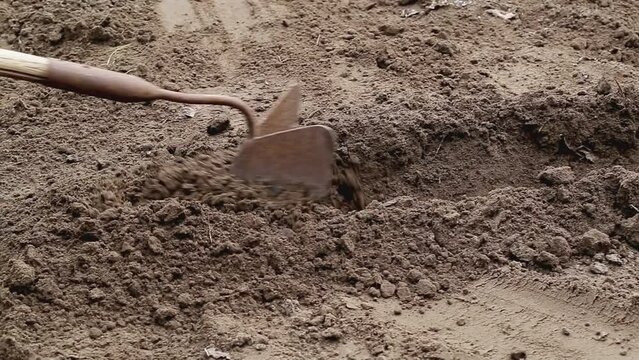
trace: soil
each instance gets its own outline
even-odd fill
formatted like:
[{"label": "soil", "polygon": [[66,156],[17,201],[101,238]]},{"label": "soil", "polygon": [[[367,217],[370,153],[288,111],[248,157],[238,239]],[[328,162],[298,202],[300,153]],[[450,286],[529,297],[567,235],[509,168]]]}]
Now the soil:
[{"label": "soil", "polygon": [[304,95],[300,123],[331,126],[338,136],[336,180],[329,198],[310,202],[303,195],[243,184],[228,174],[225,165],[248,135],[242,115],[228,109],[167,103],[127,104],[92,98],[7,79],[0,80],[0,358],[5,359],[517,359],[627,359],[639,357],[639,179],[637,139],[639,116],[639,3],[633,0],[459,1],[152,0],[134,1],[0,1],[0,45],[4,48],[84,63],[139,76],[166,88],[239,96],[263,115],[292,81],[300,84]]}]

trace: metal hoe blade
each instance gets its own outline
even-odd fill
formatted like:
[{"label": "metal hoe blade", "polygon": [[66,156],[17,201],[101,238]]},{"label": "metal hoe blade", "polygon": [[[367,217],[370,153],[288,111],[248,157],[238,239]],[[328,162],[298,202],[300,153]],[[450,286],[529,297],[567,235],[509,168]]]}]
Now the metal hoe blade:
[{"label": "metal hoe blade", "polygon": [[332,181],[335,144],[335,136],[333,130],[327,127],[318,125],[302,127],[296,127],[298,117],[300,93],[297,85],[289,89],[278,101],[255,131],[256,137],[248,140],[241,146],[240,151],[233,163],[231,170],[237,176],[248,181],[255,182],[259,181],[283,186],[292,185],[305,187],[312,197],[322,197],[328,194]]}]

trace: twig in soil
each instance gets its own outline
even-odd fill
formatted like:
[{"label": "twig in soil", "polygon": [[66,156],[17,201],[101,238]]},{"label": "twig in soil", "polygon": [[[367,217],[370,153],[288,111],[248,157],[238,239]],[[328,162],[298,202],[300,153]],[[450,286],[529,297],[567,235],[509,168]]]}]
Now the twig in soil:
[{"label": "twig in soil", "polygon": [[439,152],[443,144],[443,143],[447,137],[448,134],[446,134],[442,139],[436,150],[435,155],[436,156]]},{"label": "twig in soil", "polygon": [[318,34],[317,39],[315,45],[318,46],[319,46],[321,35],[322,34]]},{"label": "twig in soil", "polygon": [[631,204],[630,207],[635,211],[638,213],[639,213],[639,208],[638,208],[634,205]]},{"label": "twig in soil", "polygon": [[282,59],[278,54],[277,58],[279,63],[282,64],[286,62],[286,60],[287,62],[289,58],[286,58]]},{"label": "twig in soil", "polygon": [[116,47],[114,50],[109,56],[106,65],[107,67],[111,65],[111,62],[114,55],[119,51],[131,45],[131,43]]},{"label": "twig in soil", "polygon": [[547,125],[550,120],[546,120],[539,128],[539,130],[538,128],[536,132],[539,133],[537,134],[541,133],[542,129]]},{"label": "twig in soil", "polygon": [[625,99],[626,99],[626,95],[619,83],[615,78],[614,80],[615,82],[618,87],[619,90],[621,94],[624,98]]},{"label": "twig in soil", "polygon": [[316,110],[308,116],[308,119],[312,118],[314,116],[319,113],[321,113],[321,109],[318,109]]}]

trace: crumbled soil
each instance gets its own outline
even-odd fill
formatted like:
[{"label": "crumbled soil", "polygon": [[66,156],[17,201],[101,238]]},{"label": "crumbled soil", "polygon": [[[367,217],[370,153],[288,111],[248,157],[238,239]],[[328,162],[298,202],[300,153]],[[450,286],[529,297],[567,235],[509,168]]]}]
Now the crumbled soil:
[{"label": "crumbled soil", "polygon": [[[635,1],[521,1],[514,3],[486,1],[290,1],[180,0],[106,1],[52,0],[0,2],[0,45],[5,48],[84,63],[136,75],[169,89],[239,96],[263,115],[292,80],[300,83],[304,95],[300,123],[328,125],[337,133],[335,180],[328,198],[312,200],[301,190],[243,183],[228,173],[229,161],[248,133],[241,114],[222,108],[167,103],[127,104],[86,97],[8,79],[0,79],[0,359],[155,358],[312,359],[505,359],[509,358],[598,359],[631,358],[637,356],[639,309],[639,174],[636,157],[639,115],[639,4]],[[509,20],[485,12],[490,8],[517,15]]]}]

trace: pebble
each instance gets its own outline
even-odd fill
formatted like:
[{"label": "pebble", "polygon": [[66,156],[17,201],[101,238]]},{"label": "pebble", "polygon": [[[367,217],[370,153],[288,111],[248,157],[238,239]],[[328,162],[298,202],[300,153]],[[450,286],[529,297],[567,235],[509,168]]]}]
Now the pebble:
[{"label": "pebble", "polygon": [[570,248],[570,244],[566,238],[559,236],[554,236],[548,240],[548,252],[560,257],[564,256],[568,256],[572,253],[572,249]]},{"label": "pebble", "polygon": [[268,337],[261,334],[258,334],[254,336],[254,342],[258,344],[268,344],[269,342],[269,341]]},{"label": "pebble", "polygon": [[424,278],[424,274],[420,271],[417,269],[413,269],[409,271],[407,275],[407,278],[410,283],[416,283],[423,278]]},{"label": "pebble", "polygon": [[399,27],[394,25],[382,25],[378,27],[378,30],[383,34],[387,36],[395,36],[402,33],[405,29],[403,27]]},{"label": "pebble", "polygon": [[370,310],[374,309],[374,306],[371,305],[367,303],[362,303],[361,306],[362,309],[365,310]]},{"label": "pebble", "polygon": [[611,243],[610,239],[608,235],[596,229],[590,229],[585,233],[581,236],[578,242],[578,249],[580,253],[588,254],[592,256],[598,252],[605,252],[611,247]]},{"label": "pebble", "polygon": [[410,300],[412,298],[412,294],[411,291],[406,283],[400,282],[397,287],[396,294],[397,292],[397,297],[401,300],[406,301]]},{"label": "pebble", "polygon": [[610,84],[606,79],[602,78],[598,83],[595,89],[597,93],[601,95],[605,95],[609,94],[612,90],[612,86]]},{"label": "pebble", "polygon": [[329,340],[339,340],[343,335],[341,331],[339,329],[335,328],[329,328],[321,332],[322,339],[323,338]]},{"label": "pebble", "polygon": [[161,241],[156,237],[154,236],[150,236],[147,240],[147,245],[153,254],[161,254],[163,253],[163,249]]},{"label": "pebble", "polygon": [[230,120],[227,118],[214,118],[207,126],[207,133],[210,135],[215,135],[220,134],[224,132],[230,128]]},{"label": "pebble", "polygon": [[170,200],[157,214],[162,223],[171,223],[178,222],[184,219],[186,215],[184,207],[176,200]]},{"label": "pebble", "polygon": [[466,320],[464,319],[461,319],[457,320],[456,324],[459,326],[465,326],[466,324]]},{"label": "pebble", "polygon": [[454,52],[453,46],[450,44],[446,42],[440,42],[435,44],[434,49],[438,52],[442,54],[448,55],[452,55]]},{"label": "pebble", "polygon": [[623,265],[623,262],[621,258],[618,254],[609,254],[605,256],[606,260],[611,263],[619,266]]},{"label": "pebble", "polygon": [[599,263],[593,263],[590,268],[590,271],[595,274],[604,275],[606,275],[609,271],[608,267],[606,265]]},{"label": "pebble", "polygon": [[235,347],[243,347],[251,344],[252,340],[251,336],[245,333],[244,333],[239,332],[233,341],[232,344]]},{"label": "pebble", "polygon": [[436,284],[431,281],[427,279],[420,279],[416,286],[416,293],[422,296],[429,297],[434,297],[438,290]]},{"label": "pebble", "polygon": [[97,170],[102,170],[110,166],[110,162],[106,160],[101,159],[97,159],[96,162],[96,166]]},{"label": "pebble", "polygon": [[79,158],[78,156],[74,154],[70,154],[65,156],[65,162],[69,164],[74,163],[75,163],[79,162]]},{"label": "pebble", "polygon": [[541,266],[544,267],[551,269],[557,269],[560,265],[560,260],[554,255],[546,251],[542,251],[535,257],[535,262]]},{"label": "pebble", "polygon": [[165,306],[157,309],[154,314],[154,318],[157,323],[162,325],[166,323],[170,320],[174,318],[178,313],[177,309],[174,308],[169,306]]},{"label": "pebble", "polygon": [[527,356],[526,352],[522,351],[519,351],[511,353],[510,358],[512,360],[522,360],[527,358]]},{"label": "pebble", "polygon": [[188,293],[183,293],[178,296],[177,300],[178,304],[181,308],[185,308],[191,306],[195,301],[192,295]]},{"label": "pebble", "polygon": [[571,332],[566,328],[562,328],[561,331],[562,334],[566,336],[570,336]]},{"label": "pebble", "polygon": [[548,185],[560,185],[567,184],[571,183],[575,181],[575,175],[570,166],[565,166],[561,167],[551,167],[547,168],[541,172],[538,176],[539,180],[544,183]]},{"label": "pebble", "polygon": [[382,297],[385,298],[389,298],[393,296],[394,296],[396,290],[396,286],[387,280],[383,280],[381,283],[380,288],[380,292]]},{"label": "pebble", "polygon": [[122,257],[118,252],[114,251],[109,251],[106,256],[106,260],[110,263],[114,263],[121,259]]},{"label": "pebble", "polygon": [[89,329],[89,337],[92,339],[96,339],[100,337],[102,335],[102,331],[99,329],[95,327],[93,327]]},{"label": "pebble", "polygon": [[314,317],[309,320],[309,324],[313,326],[317,326],[321,325],[324,321],[324,315],[319,315]]},{"label": "pebble", "polygon": [[402,309],[400,307],[396,307],[395,309],[394,307],[393,314],[396,315],[401,315],[402,313]]},{"label": "pebble", "polygon": [[90,289],[88,296],[89,300],[93,302],[98,302],[104,299],[106,296],[105,292],[99,288],[95,288],[91,290]]},{"label": "pebble", "polygon": [[8,276],[6,280],[6,284],[10,287],[26,287],[32,285],[36,280],[36,273],[34,268],[21,260],[13,260],[10,268]]},{"label": "pebble", "polygon": [[147,152],[153,149],[154,148],[154,144],[152,143],[142,143],[144,144],[140,144],[137,148],[137,151],[143,152]]}]

